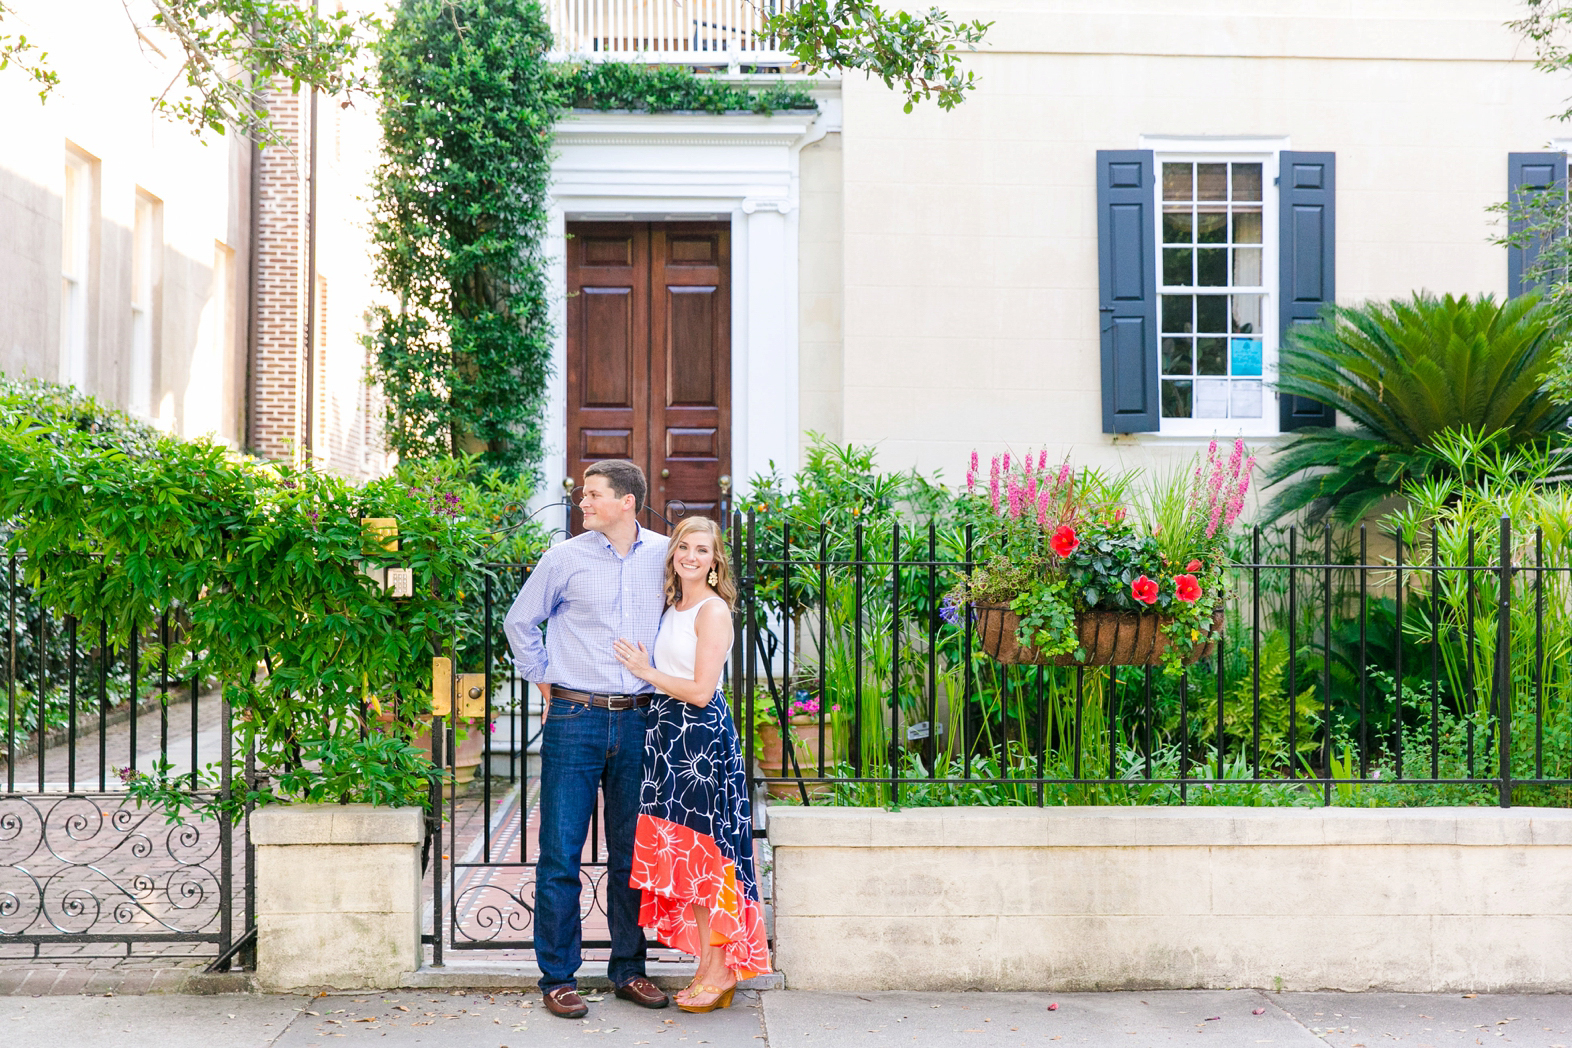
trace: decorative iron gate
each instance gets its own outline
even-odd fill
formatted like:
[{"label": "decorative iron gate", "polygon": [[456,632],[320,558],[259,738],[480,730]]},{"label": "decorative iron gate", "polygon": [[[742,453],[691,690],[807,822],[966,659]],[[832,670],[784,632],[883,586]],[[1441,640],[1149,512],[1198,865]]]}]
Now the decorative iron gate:
[{"label": "decorative iron gate", "polygon": [[[181,628],[178,612],[163,614],[156,629],[119,652],[111,649],[105,624],[56,619],[32,602],[14,557],[6,564],[0,596],[6,627],[0,654],[5,703],[0,724],[0,956],[45,959],[64,946],[78,959],[84,945],[112,946],[119,957],[157,952],[212,955],[211,970],[225,968],[250,941],[254,913],[246,833],[225,819],[169,824],[160,812],[139,807],[126,796],[127,781],[163,766],[173,777],[188,773],[195,796],[228,795],[234,781],[229,710],[219,694],[195,676],[181,680],[164,653],[143,659],[142,649],[163,653]],[[234,888],[238,878],[244,886],[243,907],[237,910]],[[217,784],[202,780],[209,764],[219,768]]]},{"label": "decorative iron gate", "polygon": [[[502,630],[502,617],[532,571],[534,564],[485,564],[481,592],[470,596],[474,630],[455,641],[456,659],[434,658],[432,752],[445,780],[432,786],[427,846],[431,928],[423,936],[434,965],[443,965],[446,951],[534,950],[534,903],[540,726],[539,697],[533,684],[517,678]],[[581,860],[581,914],[584,920],[582,946],[587,953],[611,949],[605,898],[607,863],[601,813],[595,810]],[[646,506],[644,522],[668,533],[675,522]],[[676,520],[687,514],[686,505],[675,501],[667,505]],[[565,499],[538,512],[571,511],[571,501]],[[733,651],[732,676],[742,666],[740,650]]]}]

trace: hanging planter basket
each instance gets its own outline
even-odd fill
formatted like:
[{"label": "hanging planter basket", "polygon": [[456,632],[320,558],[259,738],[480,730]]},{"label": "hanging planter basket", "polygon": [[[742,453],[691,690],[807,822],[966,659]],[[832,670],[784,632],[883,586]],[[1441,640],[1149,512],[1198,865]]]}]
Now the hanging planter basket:
[{"label": "hanging planter basket", "polygon": [[[1021,644],[1018,639],[1019,617],[1005,604],[978,603],[973,605],[978,636],[983,649],[996,660],[1006,665],[1109,666],[1158,666],[1171,643],[1161,630],[1173,620],[1170,616],[1121,612],[1084,612],[1076,615],[1079,645],[1086,653],[1085,662],[1079,661],[1074,652],[1045,658],[1034,648]],[[1213,655],[1224,624],[1224,613],[1220,610],[1214,614],[1205,642],[1197,645],[1183,661],[1186,666]]]}]

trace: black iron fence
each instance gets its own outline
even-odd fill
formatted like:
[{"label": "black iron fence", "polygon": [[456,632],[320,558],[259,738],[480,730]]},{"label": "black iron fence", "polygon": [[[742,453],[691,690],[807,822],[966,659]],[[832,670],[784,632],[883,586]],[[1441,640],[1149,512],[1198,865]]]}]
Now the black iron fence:
[{"label": "black iron fence", "polygon": [[[0,654],[4,704],[0,721],[0,947],[16,947],[36,958],[63,947],[77,957],[86,943],[109,947],[124,955],[149,952],[211,955],[214,967],[226,967],[254,924],[250,846],[229,820],[192,819],[178,826],[128,800],[124,786],[138,774],[189,775],[193,795],[229,797],[236,779],[229,710],[217,688],[177,658],[183,627],[178,610],[163,612],[154,628],[118,650],[110,645],[107,623],[57,618],[34,601],[15,557],[0,562],[0,612],[6,624]],[[220,771],[216,788],[204,771],[215,764]]]},{"label": "black iron fence", "polygon": [[735,564],[744,591],[731,673],[751,766],[772,795],[799,803],[902,805],[1115,803],[1354,804],[1566,804],[1572,797],[1572,565],[1564,540],[1548,547],[1542,531],[1517,536],[1506,518],[1477,530],[1449,529],[1408,536],[1315,529],[1253,530],[1235,544],[1222,640],[1213,655],[1181,670],[1152,666],[1003,666],[981,650],[973,609],[947,608],[942,598],[977,553],[975,535],[953,529],[858,526],[839,536],[822,527],[808,534],[750,516],[732,522]]},{"label": "black iron fence", "polygon": [[[1251,531],[1234,544],[1222,640],[1208,657],[1190,666],[1005,666],[984,652],[972,609],[946,604],[946,594],[979,554],[975,534],[937,524],[796,528],[778,518],[733,514],[727,525],[741,596],[727,686],[757,790],[785,803],[898,806],[986,804],[1565,804],[1572,799],[1572,555],[1565,538],[1514,530],[1510,521],[1405,536],[1325,530]],[[125,804],[121,778],[166,762],[174,775],[219,764],[223,792],[254,771],[230,746],[230,715],[214,683],[166,660],[182,624],[174,611],[122,650],[110,650],[102,624],[53,618],[31,602],[13,561],[5,565],[0,822],[0,946],[194,944],[226,959],[253,924],[247,847],[228,825],[163,826],[161,817]],[[431,942],[435,951],[532,947],[534,781],[538,775],[539,702],[530,684],[514,677],[500,621],[531,565],[483,565],[452,653],[454,670],[479,674],[472,705],[432,720],[432,757],[451,774],[433,790]],[[586,948],[604,948],[604,847],[597,819],[584,855]]]}]

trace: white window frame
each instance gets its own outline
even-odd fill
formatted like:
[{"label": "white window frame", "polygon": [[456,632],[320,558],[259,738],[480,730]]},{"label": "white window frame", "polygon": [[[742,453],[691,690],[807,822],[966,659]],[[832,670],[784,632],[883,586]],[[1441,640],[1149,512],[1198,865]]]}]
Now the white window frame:
[{"label": "white window frame", "polygon": [[64,161],[61,228],[62,232],[59,377],[62,383],[85,390],[88,368],[88,317],[96,204],[95,165],[91,158],[68,147]]},{"label": "white window frame", "polygon": [[[1179,419],[1162,417],[1159,405],[1160,428],[1157,435],[1189,439],[1217,437],[1272,437],[1281,434],[1276,385],[1280,334],[1279,267],[1280,258],[1278,181],[1281,151],[1290,148],[1287,139],[1236,138],[1209,138],[1203,139],[1143,136],[1140,146],[1153,150],[1154,178],[1154,284],[1159,326],[1163,293],[1196,293],[1196,289],[1162,286],[1162,165],[1166,162],[1262,162],[1262,239],[1262,416],[1257,419]],[[1160,378],[1157,396],[1161,404]]]},{"label": "white window frame", "polygon": [[158,299],[161,288],[162,239],[161,234],[161,202],[150,194],[138,189],[135,200],[133,235],[131,296],[130,306],[132,325],[128,372],[128,407],[131,412],[145,418],[152,418],[154,405],[154,384],[158,351]]}]

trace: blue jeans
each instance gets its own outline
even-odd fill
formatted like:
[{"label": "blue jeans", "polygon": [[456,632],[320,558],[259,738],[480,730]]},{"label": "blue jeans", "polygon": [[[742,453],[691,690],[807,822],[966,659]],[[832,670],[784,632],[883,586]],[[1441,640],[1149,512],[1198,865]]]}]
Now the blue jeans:
[{"label": "blue jeans", "polygon": [[599,790],[604,790],[604,822],[608,848],[604,894],[612,944],[607,976],[616,987],[645,974],[646,938],[638,922],[641,893],[630,886],[633,843],[640,803],[647,707],[617,712],[552,698],[543,731],[541,750],[541,816],[535,899],[535,953],[542,974],[539,983],[543,992],[562,986],[576,986],[576,973],[582,962],[581,891],[580,864]]}]

